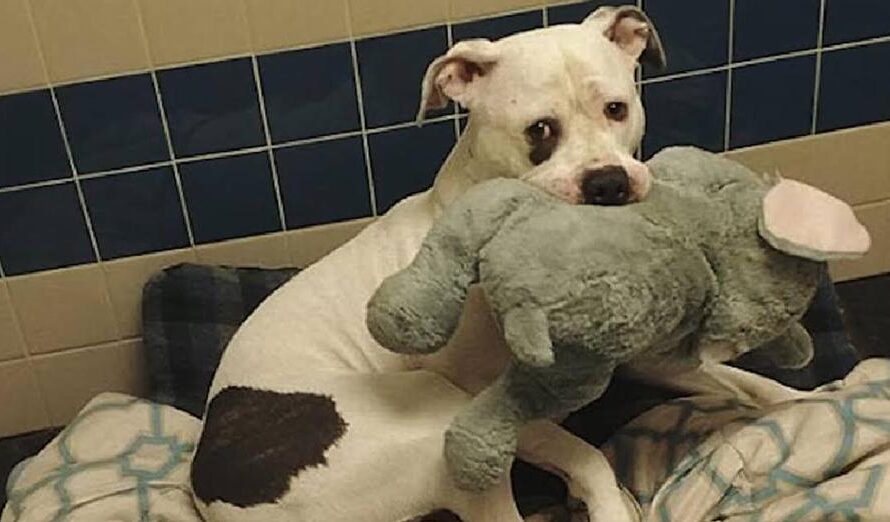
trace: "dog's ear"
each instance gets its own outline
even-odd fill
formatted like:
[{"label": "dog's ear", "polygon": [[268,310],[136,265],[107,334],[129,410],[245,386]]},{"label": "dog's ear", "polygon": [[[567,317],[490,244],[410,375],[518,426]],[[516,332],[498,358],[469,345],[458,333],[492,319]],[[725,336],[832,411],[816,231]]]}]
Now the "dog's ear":
[{"label": "dog's ear", "polygon": [[623,6],[617,7],[605,6],[597,9],[584,20],[583,24],[592,26],[601,31],[605,37],[614,43],[625,53],[638,63],[663,69],[666,65],[666,56],[659,36],[654,25],[645,13],[635,6]]},{"label": "dog's ear", "polygon": [[782,179],[764,196],[762,212],[758,223],[759,233],[772,247],[789,254],[817,261],[860,257],[869,250],[871,241],[868,231],[857,219],[851,207],[844,202],[811,186],[792,180]]},{"label": "dog's ear", "polygon": [[483,39],[475,39],[458,42],[446,54],[437,58],[429,65],[422,83],[421,101],[417,119],[421,122],[429,110],[446,107],[449,99],[469,108],[477,95],[486,76],[498,60],[498,48],[493,42]]}]

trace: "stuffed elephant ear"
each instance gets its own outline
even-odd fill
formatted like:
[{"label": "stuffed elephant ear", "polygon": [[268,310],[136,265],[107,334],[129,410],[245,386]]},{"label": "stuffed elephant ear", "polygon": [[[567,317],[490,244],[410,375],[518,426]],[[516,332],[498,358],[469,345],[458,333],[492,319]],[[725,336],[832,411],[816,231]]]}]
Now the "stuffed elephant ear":
[{"label": "stuffed elephant ear", "polygon": [[758,224],[760,235],[773,247],[788,254],[817,261],[860,257],[869,250],[871,241],[868,231],[857,219],[851,207],[843,201],[804,183],[782,178],[764,197],[762,211]]}]

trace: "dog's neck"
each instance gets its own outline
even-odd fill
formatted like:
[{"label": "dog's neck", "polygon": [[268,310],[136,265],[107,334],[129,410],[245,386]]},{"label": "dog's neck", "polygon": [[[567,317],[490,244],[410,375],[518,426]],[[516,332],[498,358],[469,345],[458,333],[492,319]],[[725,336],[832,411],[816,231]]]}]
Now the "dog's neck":
[{"label": "dog's neck", "polygon": [[431,192],[432,200],[436,217],[440,214],[442,210],[472,186],[476,184],[492,178],[497,177],[497,173],[485,167],[485,162],[473,154],[473,142],[478,134],[471,118],[466,128],[437,174]]}]

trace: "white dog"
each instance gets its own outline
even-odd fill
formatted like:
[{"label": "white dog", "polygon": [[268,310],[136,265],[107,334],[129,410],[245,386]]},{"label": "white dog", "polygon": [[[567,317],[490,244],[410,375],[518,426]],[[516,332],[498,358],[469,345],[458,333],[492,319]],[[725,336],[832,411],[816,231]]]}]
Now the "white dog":
[{"label": "white dog", "polygon": [[[470,110],[468,126],[429,191],[407,198],[341,248],[299,274],[270,297],[244,324],[226,350],[212,387],[204,429],[192,468],[192,483],[201,512],[210,521],[392,522],[412,519],[440,509],[450,510],[468,522],[519,522],[508,479],[487,492],[463,492],[450,482],[442,455],[443,433],[454,414],[501,371],[509,354],[478,293],[473,295],[452,344],[435,356],[416,358],[396,355],[378,346],[365,328],[365,304],[381,280],[410,263],[428,229],[443,208],[473,184],[492,177],[519,177],[572,203],[621,204],[645,197],[651,180],[646,166],[632,158],[643,135],[644,116],[633,78],[638,61],[664,62],[659,40],[647,17],[635,7],[600,8],[581,24],[563,25],[518,34],[495,42],[476,40],[461,42],[431,64],[423,81],[420,115],[453,99]],[[565,478],[571,494],[585,502],[591,519],[612,522],[634,518],[606,461],[597,450],[550,421],[530,424],[521,435],[519,457]]]}]

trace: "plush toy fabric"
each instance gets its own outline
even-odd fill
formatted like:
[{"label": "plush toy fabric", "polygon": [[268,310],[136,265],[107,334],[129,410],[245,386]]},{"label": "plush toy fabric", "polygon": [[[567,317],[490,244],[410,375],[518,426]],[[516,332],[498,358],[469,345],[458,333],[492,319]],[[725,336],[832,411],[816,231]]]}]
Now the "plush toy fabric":
[{"label": "plush toy fabric", "polygon": [[813,296],[826,259],[857,256],[869,248],[869,236],[845,203],[798,182],[763,177],[734,162],[695,148],[674,148],[663,151],[648,163],[656,181],[645,201],[624,207],[572,206],[517,180],[496,180],[475,186],[450,207],[429,233],[411,266],[385,280],[368,304],[367,324],[374,338],[391,351],[414,354],[432,353],[445,345],[455,329],[470,285],[479,283],[516,358],[501,377],[479,395],[454,420],[445,437],[445,453],[455,481],[465,489],[484,489],[500,479],[509,467],[515,451],[518,427],[529,420],[566,414],[596,399],[604,391],[616,366],[646,360],[675,361],[690,368],[704,361],[725,361],[763,345],[775,361],[790,366],[804,365],[812,355],[811,339],[798,322]]}]

